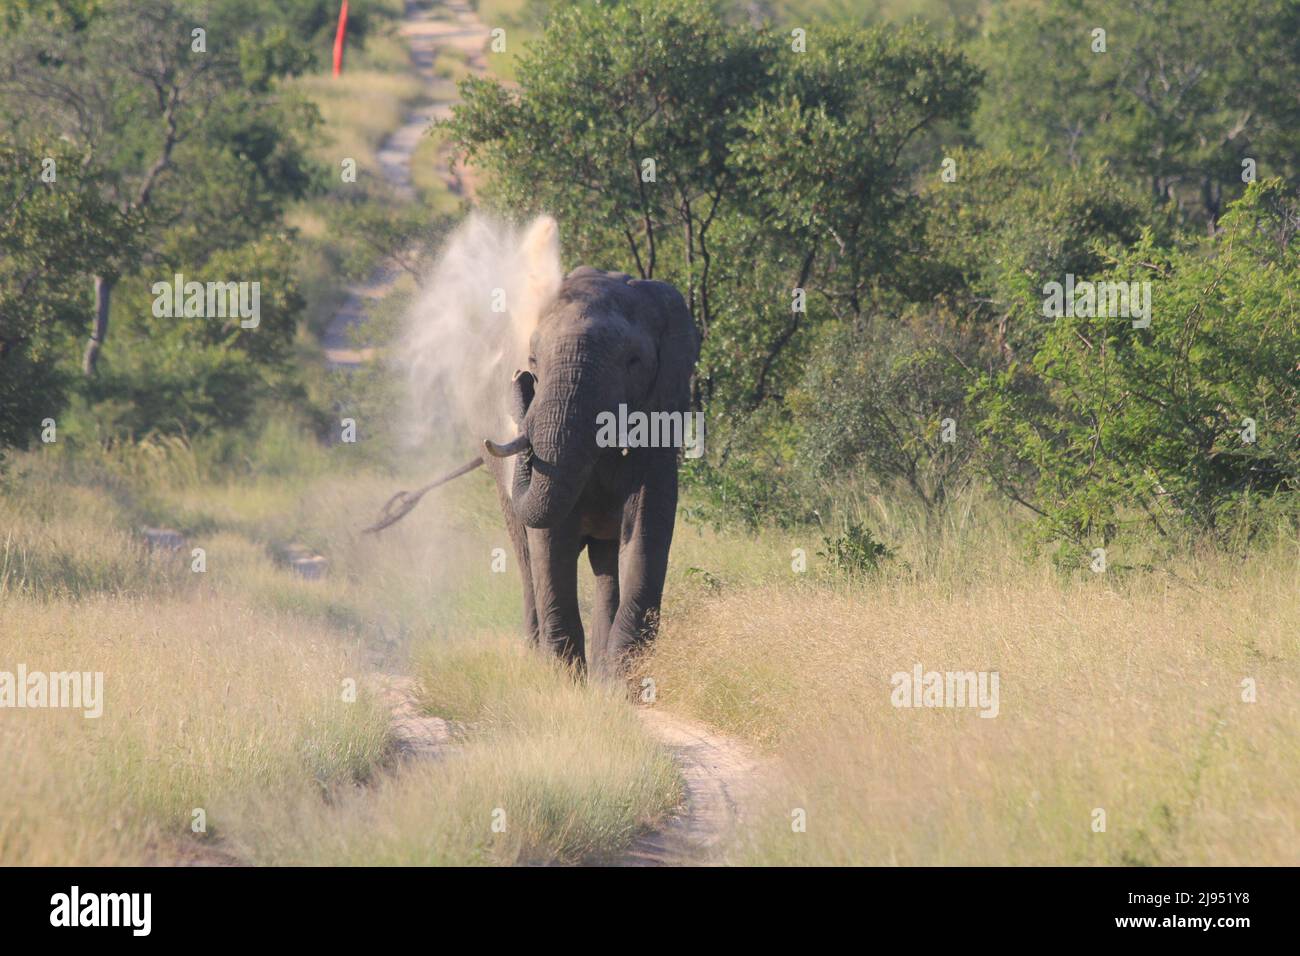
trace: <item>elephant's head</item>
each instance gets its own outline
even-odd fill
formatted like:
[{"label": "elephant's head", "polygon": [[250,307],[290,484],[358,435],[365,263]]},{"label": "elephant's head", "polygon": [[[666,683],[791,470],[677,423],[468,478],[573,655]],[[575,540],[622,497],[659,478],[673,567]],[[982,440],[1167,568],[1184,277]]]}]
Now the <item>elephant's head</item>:
[{"label": "elephant's head", "polygon": [[689,405],[689,382],[699,351],[699,335],[683,298],[670,284],[582,267],[567,276],[552,301],[544,308],[530,341],[529,370],[515,376],[514,413],[522,428],[518,436],[503,446],[486,439],[487,452],[499,457],[517,456],[512,492],[513,507],[520,520],[531,528],[553,527],[571,513],[599,455],[620,455],[618,448],[602,449],[597,445],[598,417],[602,411],[617,414],[620,404],[629,411],[686,413]]}]

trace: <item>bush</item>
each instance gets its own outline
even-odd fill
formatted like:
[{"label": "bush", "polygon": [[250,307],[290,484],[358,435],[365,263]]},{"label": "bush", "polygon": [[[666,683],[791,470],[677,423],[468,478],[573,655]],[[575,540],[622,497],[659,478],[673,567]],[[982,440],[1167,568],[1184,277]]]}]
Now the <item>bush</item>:
[{"label": "bush", "polygon": [[115,310],[120,322],[98,375],[83,386],[101,428],[109,434],[194,433],[211,428],[240,427],[247,422],[260,401],[273,397],[289,398],[299,390],[290,367],[293,338],[302,303],[293,269],[293,250],[287,237],[269,236],[214,255],[193,272],[185,271],[185,279],[223,281],[234,278],[260,285],[260,320],[255,328],[242,328],[240,317],[212,317],[154,316],[153,280],[170,281],[170,273],[162,270],[121,282]]},{"label": "bush", "polygon": [[779,464],[771,453],[757,449],[739,449],[724,461],[714,464],[705,458],[687,461],[681,473],[683,490],[688,498],[682,509],[684,519],[717,528],[735,523],[752,531],[765,526],[790,527],[801,523],[811,518],[811,509],[781,473]]},{"label": "bush", "polygon": [[[1221,233],[1190,248],[1164,248],[1149,236],[1116,258],[1102,280],[1151,282],[1150,326],[1142,329],[1123,316],[1061,316],[1050,323],[1042,347],[1028,365],[985,376],[974,391],[985,412],[980,428],[993,476],[1006,490],[1039,512],[1050,534],[1080,543],[1107,543],[1132,523],[1151,525],[1163,536],[1179,530],[1223,531],[1223,518],[1261,497],[1281,496],[1290,503],[1300,486],[1300,388],[1295,360],[1300,351],[1300,249],[1295,241],[1300,209],[1275,181],[1255,186],[1224,215]],[[1029,397],[1038,383],[1051,403],[1046,411]]]},{"label": "bush", "polygon": [[965,467],[972,457],[974,441],[958,440],[958,423],[965,427],[964,402],[970,376],[956,357],[936,340],[883,315],[861,333],[841,325],[825,335],[810,360],[803,384],[791,395],[790,404],[798,440],[797,466],[816,482],[836,484],[855,472],[866,472],[879,486],[903,486],[929,509],[939,505],[968,477]]},{"label": "bush", "polygon": [[824,551],[818,551],[819,556],[827,558],[836,570],[850,577],[859,577],[876,573],[882,562],[895,556],[894,550],[877,540],[869,528],[855,522],[846,522],[844,530],[836,536],[823,536]]}]

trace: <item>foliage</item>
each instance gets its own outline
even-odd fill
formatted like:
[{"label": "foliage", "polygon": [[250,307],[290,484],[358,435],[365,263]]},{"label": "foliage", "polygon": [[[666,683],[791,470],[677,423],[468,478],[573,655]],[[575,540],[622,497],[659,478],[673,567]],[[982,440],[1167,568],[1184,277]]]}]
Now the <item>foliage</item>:
[{"label": "foliage", "polygon": [[729,23],[717,3],[672,1],[656,5],[575,6],[554,12],[542,37],[519,59],[517,92],[494,80],[471,78],[461,84],[463,103],[457,107],[448,129],[468,155],[493,173],[493,199],[517,215],[544,210],[558,216],[569,253],[644,277],[676,281],[705,332],[710,324],[709,292],[712,230],[739,184],[728,162],[730,145],[742,135],[741,118],[771,84],[772,44],[768,36]]},{"label": "foliage", "polygon": [[[904,490],[927,516],[982,477],[1042,516],[1042,528],[1080,554],[1134,526],[1225,536],[1291,515],[1296,479],[1294,201],[1276,184],[1245,190],[1242,159],[1285,178],[1296,171],[1297,8],[1290,2],[1049,0],[1040,4],[923,0],[734,5],[715,0],[555,4],[539,2],[492,7],[510,25],[513,83],[470,77],[445,132],[484,173],[486,200],[519,218],[544,210],[559,218],[567,259],[669,280],[682,290],[705,338],[693,396],[709,425],[708,455],[683,469],[688,517],[707,523],[802,525],[852,491]],[[82,423],[107,435],[241,428],[269,403],[300,401],[292,338],[302,310],[303,239],[283,225],[288,205],[322,190],[333,153],[307,148],[321,118],[291,76],[321,64],[337,10],[328,0],[293,0],[268,9],[252,0],[21,0],[0,17],[0,121],[9,139],[1,200],[20,206],[0,228],[0,342],[7,363],[0,444],[31,440],[33,420],[57,414],[71,395]],[[391,258],[418,284],[451,220],[359,188],[294,221],[331,244],[318,270],[353,277]],[[222,319],[154,316],[150,288],[180,272],[186,279],[259,281],[264,315],[256,331]],[[1151,281],[1155,314],[1148,329],[1119,316],[1043,318],[1045,285],[1073,281]],[[381,367],[325,389],[338,406],[377,420],[396,397]],[[75,381],[76,330],[89,328],[99,289],[114,332],[94,380]],[[376,314],[370,334],[382,340],[413,286],[406,279]],[[58,156],[59,186],[23,179],[45,155]],[[350,33],[365,35],[378,4],[355,3]],[[193,23],[208,29],[205,54],[189,46]],[[1241,441],[1243,418],[1254,419],[1257,441]],[[1095,27],[1106,29],[1106,52],[1093,52]]]},{"label": "foliage", "polygon": [[[544,209],[558,217],[570,255],[674,282],[682,289],[705,339],[698,392],[720,416],[745,416],[788,384],[805,327],[827,317],[855,314],[872,283],[899,284],[898,249],[921,222],[908,184],[917,158],[907,151],[936,123],[963,120],[974,108],[978,74],[959,51],[920,30],[822,28],[803,53],[765,30],[732,21],[712,4],[674,0],[652,6],[578,6],[554,13],[543,36],[519,62],[517,91],[491,80],[469,79],[449,128],[464,150],[493,173],[497,200],[517,214]],[[796,287],[818,301],[799,311],[791,306]]]},{"label": "foliage", "polygon": [[84,387],[88,399],[97,405],[96,419],[105,433],[141,436],[152,431],[172,433],[238,426],[248,422],[260,401],[301,394],[289,371],[296,323],[302,306],[294,271],[294,251],[288,235],[268,235],[232,250],[215,253],[206,261],[204,273],[194,278],[238,276],[241,281],[258,284],[260,317],[256,328],[244,328],[240,316],[193,319],[154,315],[155,294],[143,280],[120,287],[118,347],[106,363],[102,373]]},{"label": "foliage", "polygon": [[711,464],[708,456],[686,462],[682,471],[682,485],[688,496],[682,515],[687,521],[716,528],[736,524],[752,531],[764,526],[790,527],[808,521],[811,515],[797,487],[783,474],[773,454],[761,451],[753,455],[735,455],[720,465]]},{"label": "foliage", "polygon": [[1017,307],[1029,302],[1036,313],[1043,283],[1072,274],[1081,279],[1097,273],[1107,264],[1098,247],[1127,246],[1138,240],[1144,228],[1166,241],[1173,233],[1167,218],[1143,192],[1118,181],[1104,164],[1061,169],[1041,154],[1022,155],[994,150],[953,150],[955,181],[947,182],[933,175],[922,188],[927,231],[909,259],[918,279],[936,300],[932,320],[953,331],[971,347],[967,358],[988,367],[1003,366],[1018,354],[1032,355],[1041,340],[1042,322],[1018,320],[1025,310]]},{"label": "foliage", "polygon": [[[67,401],[68,377],[60,362],[74,329],[83,321],[90,290],[80,279],[86,266],[103,262],[131,247],[135,234],[134,223],[101,198],[92,170],[82,166],[76,153],[64,143],[0,144],[0,315],[0,448],[28,445],[38,437],[45,418],[56,418]],[[54,181],[42,178],[43,171],[53,171]]]},{"label": "foliage", "polygon": [[[324,23],[328,4],[303,0],[269,15],[244,0],[197,4],[166,0],[133,3],[105,0],[83,18],[30,16],[0,39],[6,65],[0,69],[0,122],[17,140],[63,140],[75,160],[64,167],[94,170],[94,176],[64,177],[68,185],[95,189],[99,220],[132,222],[135,242],[109,244],[68,267],[67,282],[81,276],[82,326],[92,334],[82,363],[87,377],[101,370],[99,358],[113,329],[102,380],[81,386],[102,429],[184,431],[243,422],[272,379],[283,378],[291,356],[288,348],[301,304],[288,251],[290,236],[279,227],[287,203],[312,192],[319,169],[305,156],[305,137],[317,119],[312,105],[279,90],[277,78],[302,70],[311,62],[306,33]],[[240,330],[225,319],[193,315],[154,320],[145,290],[178,274],[189,280],[262,284],[264,321],[254,330]],[[65,380],[76,352],[69,338],[59,344]],[[53,231],[41,237],[50,246],[59,240]],[[199,43],[195,23],[206,31]]]},{"label": "foliage", "polygon": [[826,558],[837,571],[850,577],[860,577],[878,572],[882,562],[894,557],[895,551],[875,538],[870,528],[855,522],[846,522],[844,530],[835,536],[823,536],[824,551],[819,551],[818,555]]},{"label": "foliage", "polygon": [[[979,56],[989,70],[989,94],[984,98],[979,125],[988,144],[1018,149],[1048,149],[1057,163],[1076,166],[1104,158],[1117,174],[1149,191],[1156,199],[1178,204],[1192,221],[1214,221],[1227,201],[1242,194],[1243,159],[1256,159],[1260,175],[1293,175],[1298,150],[1295,91],[1300,74],[1295,41],[1300,9],[1288,0],[1210,0],[1194,4],[1165,0],[1120,4],[1102,0],[1050,0],[1040,6],[1004,5],[997,9]],[[1096,29],[1105,30],[1105,52],[1097,51]]]},{"label": "foliage", "polygon": [[[1148,236],[1117,254],[1103,279],[1151,282],[1150,328],[1134,328],[1133,319],[1117,316],[1066,315],[1053,320],[1033,360],[982,378],[974,391],[984,412],[980,428],[993,477],[1007,490],[1039,512],[1051,532],[1079,543],[1107,543],[1135,516],[1164,534],[1183,529],[1212,531],[1248,497],[1300,491],[1300,387],[1295,360],[1300,353],[1300,259],[1295,238],[1300,216],[1295,199],[1275,181],[1254,186],[1225,214],[1221,233],[1194,246],[1161,247]],[[1050,415],[1024,401],[1039,382],[1050,400]]]},{"label": "foliage", "polygon": [[[784,524],[803,521],[828,488],[865,475],[875,487],[904,487],[929,508],[975,477],[975,460],[1008,494],[1046,513],[1057,535],[1105,538],[1126,507],[1173,509],[1197,528],[1213,526],[1226,489],[1268,494],[1291,481],[1284,441],[1288,318],[1285,308],[1235,316],[1233,330],[1211,340],[1211,321],[1197,317],[1195,342],[1184,319],[1134,336],[1110,320],[1041,321],[1046,282],[1152,276],[1161,308],[1192,314],[1192,289],[1207,270],[1241,263],[1242,274],[1282,295],[1287,271],[1254,270],[1243,242],[1222,238],[1201,249],[1180,245],[1180,223],[1219,217],[1246,150],[1288,156],[1286,87],[1297,63],[1281,32],[1289,14],[1218,0],[1210,11],[1154,2],[1131,9],[1061,1],[1036,9],[996,12],[986,38],[966,41],[990,75],[976,129],[993,149],[962,147],[963,127],[975,112],[984,74],[957,43],[936,41],[923,27],[812,22],[803,53],[781,32],[734,21],[709,4],[577,6],[552,13],[545,33],[520,61],[518,89],[471,79],[449,128],[464,150],[493,173],[497,200],[515,210],[557,214],[571,257],[668,279],[682,287],[705,338],[695,397],[710,417],[710,453],[686,471],[696,517]],[[1245,451],[1221,448],[1229,419],[1218,407],[1259,406],[1272,436]],[[1261,364],[1227,356],[1228,343],[1251,327],[1268,356]],[[1176,395],[1143,417],[1126,385]],[[1237,52],[1246,33],[1259,36],[1262,76]],[[1092,21],[1108,24],[1107,53],[1089,50]],[[944,419],[956,426],[956,441],[941,440]],[[1208,456],[1195,466],[1175,464],[1187,455]],[[1143,363],[1112,368],[1131,355]]]},{"label": "foliage", "polygon": [[903,486],[927,507],[939,506],[966,477],[965,467],[973,453],[973,442],[958,440],[959,430],[969,427],[964,415],[968,372],[942,342],[889,316],[878,316],[862,335],[849,328],[837,328],[821,342],[808,363],[805,379],[791,395],[790,404],[797,441],[796,468],[813,480],[828,484],[862,471],[888,488]]}]

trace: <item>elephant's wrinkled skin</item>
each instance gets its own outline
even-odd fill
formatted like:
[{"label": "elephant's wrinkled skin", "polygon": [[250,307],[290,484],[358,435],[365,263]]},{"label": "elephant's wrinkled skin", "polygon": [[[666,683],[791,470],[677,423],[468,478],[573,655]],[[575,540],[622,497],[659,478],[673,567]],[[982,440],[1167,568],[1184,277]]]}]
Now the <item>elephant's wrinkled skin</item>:
[{"label": "elephant's wrinkled skin", "polygon": [[[519,439],[484,457],[496,478],[505,515],[523,577],[526,633],[562,658],[601,677],[619,677],[629,653],[654,636],[675,519],[679,450],[675,448],[600,448],[597,442],[599,412],[616,413],[621,403],[630,411],[687,413],[690,399],[689,383],[699,352],[699,333],[681,295],[667,283],[582,267],[569,274],[539,318],[530,342],[529,369],[514,376],[511,411],[520,428]],[[577,563],[585,547],[596,582],[590,646],[586,642],[578,604]]]}]

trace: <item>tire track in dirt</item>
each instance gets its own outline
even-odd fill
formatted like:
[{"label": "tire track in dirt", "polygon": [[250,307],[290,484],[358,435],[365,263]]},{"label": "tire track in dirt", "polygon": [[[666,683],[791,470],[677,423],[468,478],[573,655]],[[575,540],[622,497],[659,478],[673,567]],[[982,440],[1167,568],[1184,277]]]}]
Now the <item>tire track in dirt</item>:
[{"label": "tire track in dirt", "polygon": [[[398,33],[407,43],[413,70],[424,84],[428,95],[382,143],[376,155],[380,173],[400,201],[414,202],[416,197],[411,170],[414,154],[432,123],[447,118],[458,99],[455,83],[435,75],[434,67],[444,47],[458,49],[471,73],[486,74],[485,48],[491,34],[466,0],[448,0],[432,4],[406,0],[403,21]],[[456,749],[455,738],[447,721],[422,713],[414,678],[377,669],[368,679],[390,714],[390,744],[400,760],[440,759]],[[335,312],[322,339],[327,366],[352,369],[371,359],[373,351],[351,345],[351,329],[365,319],[367,306],[390,293],[401,271],[393,262],[380,263],[365,282],[351,286],[344,304]],[[474,199],[474,180],[455,166],[447,153],[438,154],[434,170],[452,193]]]},{"label": "tire track in dirt", "polygon": [[[485,47],[491,34],[466,0],[451,0],[430,4],[406,0],[403,21],[398,34],[406,40],[413,71],[426,87],[426,98],[408,114],[402,126],[388,135],[375,153],[380,174],[399,200],[413,203],[416,198],[411,169],[415,152],[432,122],[448,117],[458,97],[454,82],[436,75],[434,68],[443,47],[458,49],[471,73],[486,73]],[[390,741],[397,758],[404,760],[440,759],[456,747],[448,722],[422,713],[413,678],[381,669],[370,672],[367,680],[390,714]],[[365,282],[350,286],[345,301],[333,315],[321,339],[328,368],[356,368],[373,358],[373,350],[352,344],[351,331],[365,319],[368,306],[390,293],[402,269],[388,260],[379,264]],[[453,165],[451,157],[442,152],[436,159],[435,171],[452,192],[473,200],[473,180]]]},{"label": "tire track in dirt", "polygon": [[[376,154],[380,173],[399,198],[410,201],[416,199],[410,170],[414,153],[431,122],[448,117],[457,98],[454,83],[436,76],[433,69],[441,46],[452,45],[461,51],[471,72],[486,73],[485,48],[490,34],[466,0],[450,0],[432,5],[406,0],[403,24],[398,32],[406,39],[414,71],[423,80],[428,91],[427,99],[408,114],[404,123],[384,140]],[[398,760],[440,759],[457,748],[454,736],[447,721],[422,713],[413,677],[376,670],[366,678],[390,714],[389,742]],[[356,368],[372,358],[373,350],[356,347],[351,340],[351,329],[364,320],[368,305],[383,298],[393,287],[401,270],[392,262],[379,264],[366,281],[349,286],[345,300],[332,317],[321,339],[326,365],[332,368]],[[226,850],[219,841],[165,840],[152,847],[145,856],[150,865],[220,867],[248,865],[246,861]],[[453,167],[447,155],[438,156],[435,170],[453,193],[473,199],[475,182],[467,171]],[[186,544],[178,531],[148,528],[142,530],[149,550],[176,551]]]},{"label": "tire track in dirt", "polygon": [[397,757],[406,760],[440,759],[455,749],[456,743],[450,726],[446,720],[423,713],[420,706],[414,679],[405,675],[378,673],[371,677],[377,692],[390,713],[389,739]]},{"label": "tire track in dirt", "polygon": [[627,866],[701,865],[719,862],[728,837],[747,822],[748,814],[759,791],[764,770],[763,761],[745,744],[695,721],[659,709],[647,708],[638,711],[646,730],[672,753],[682,778],[684,790],[683,805],[664,824],[638,838],[618,863]]},{"label": "tire track in dirt", "polygon": [[[442,759],[458,747],[451,728],[446,720],[422,713],[414,679],[405,675],[376,671],[368,676],[369,685],[389,712],[389,754],[400,762]],[[183,839],[168,839],[151,848],[146,858],[148,865],[188,867],[235,867],[251,865],[249,861],[230,851],[221,840]]]}]

